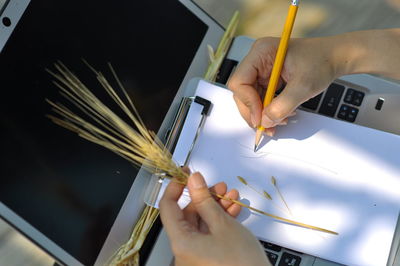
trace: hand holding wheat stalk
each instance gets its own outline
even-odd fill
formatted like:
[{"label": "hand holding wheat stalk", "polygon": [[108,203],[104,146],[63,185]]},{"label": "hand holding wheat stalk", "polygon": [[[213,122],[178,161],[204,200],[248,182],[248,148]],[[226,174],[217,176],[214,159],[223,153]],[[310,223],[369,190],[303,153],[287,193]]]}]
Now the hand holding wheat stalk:
[{"label": "hand holding wheat stalk", "polygon": [[[60,62],[56,63],[55,66],[57,73],[47,70],[55,79],[54,83],[60,90],[61,95],[73,104],[87,116],[87,120],[82,118],[62,104],[46,100],[53,107],[53,111],[61,117],[51,115],[47,116],[55,123],[70,130],[75,132],[80,136],[90,141],[98,144],[116,153],[139,167],[143,167],[151,173],[164,173],[166,177],[174,181],[185,185],[189,175],[179,166],[173,160],[171,154],[157,137],[155,133],[147,129],[139,115],[136,109],[111,65],[108,65],[125,98],[123,101],[106,79],[102,73],[96,70],[85,61],[83,62],[91,69],[106,92],[126,115],[132,123],[134,128],[118,116],[92,93],[67,67]],[[227,200],[261,214],[286,223],[332,234],[337,234],[336,232],[294,221],[261,211],[236,200],[228,198],[225,196],[212,193],[216,197]]]}]

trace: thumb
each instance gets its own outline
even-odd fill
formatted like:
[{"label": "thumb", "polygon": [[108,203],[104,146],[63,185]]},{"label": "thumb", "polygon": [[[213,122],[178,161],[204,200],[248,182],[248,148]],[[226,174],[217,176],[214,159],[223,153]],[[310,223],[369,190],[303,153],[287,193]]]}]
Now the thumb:
[{"label": "thumb", "polygon": [[226,214],[220,206],[214,199],[211,195],[209,191],[206,183],[203,177],[200,173],[194,173],[189,177],[188,184],[189,191],[191,198],[193,204],[195,208],[199,215],[202,219],[208,226],[211,232],[213,227],[215,227],[221,219]]},{"label": "thumb", "polygon": [[288,83],[283,90],[278,96],[273,99],[269,105],[265,107],[262,113],[261,125],[265,128],[269,128],[274,127],[280,123],[284,119],[294,112],[297,107],[308,99],[307,98],[305,91]]}]

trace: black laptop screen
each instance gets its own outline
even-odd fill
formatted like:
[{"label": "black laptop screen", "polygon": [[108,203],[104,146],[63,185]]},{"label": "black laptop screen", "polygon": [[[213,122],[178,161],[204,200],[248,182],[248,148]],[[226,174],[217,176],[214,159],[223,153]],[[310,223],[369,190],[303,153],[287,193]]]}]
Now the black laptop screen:
[{"label": "black laptop screen", "polygon": [[26,11],[0,55],[0,134],[1,138],[0,201],[7,206],[65,250],[84,264],[93,264],[134,180],[137,170],[124,159],[57,126],[44,116],[51,111],[44,99],[60,100],[57,90],[51,82],[52,78],[44,71],[59,59],[88,83],[89,87],[99,88],[91,73],[81,61],[82,57],[110,78],[106,63],[111,62],[149,128],[157,131],[207,30],[207,26],[176,0],[137,1],[131,0],[114,1],[96,0],[32,0]]}]

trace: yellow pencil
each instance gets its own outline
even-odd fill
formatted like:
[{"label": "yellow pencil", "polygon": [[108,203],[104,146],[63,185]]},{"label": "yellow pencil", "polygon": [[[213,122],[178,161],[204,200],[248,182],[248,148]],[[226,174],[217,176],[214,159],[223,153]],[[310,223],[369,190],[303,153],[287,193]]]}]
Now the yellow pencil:
[{"label": "yellow pencil", "polygon": [[[296,16],[299,3],[299,0],[293,0],[289,8],[288,13],[280,41],[274,63],[271,73],[270,78],[264,99],[263,104],[264,108],[271,103],[275,93],[281,73],[282,68],[284,63],[290,37]],[[256,133],[254,152],[256,151],[260,143],[261,138],[265,128],[261,126],[259,126]]]}]

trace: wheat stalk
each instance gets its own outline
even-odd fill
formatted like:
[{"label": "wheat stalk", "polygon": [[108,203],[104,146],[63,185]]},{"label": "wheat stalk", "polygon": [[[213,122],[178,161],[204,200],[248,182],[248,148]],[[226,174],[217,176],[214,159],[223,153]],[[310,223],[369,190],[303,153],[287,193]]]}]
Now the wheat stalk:
[{"label": "wheat stalk", "polygon": [[[96,76],[99,82],[108,94],[118,105],[133,125],[133,127],[118,116],[102,102],[64,65],[60,62],[56,63],[55,66],[57,73],[47,70],[55,79],[54,84],[61,90],[61,94],[87,116],[87,120],[82,118],[64,105],[47,100],[52,107],[54,112],[60,116],[48,115],[51,120],[57,124],[75,132],[80,136],[86,139],[102,146],[116,153],[131,162],[138,167],[142,166],[148,171],[155,174],[163,172],[165,176],[175,182],[186,185],[189,175],[178,165],[174,162],[170,153],[158,138],[154,132],[148,130],[141,119],[137,111],[110,64],[109,67],[121,90],[125,98],[124,100],[117,94],[101,72],[97,71],[84,61]],[[247,208],[256,212],[287,223],[311,229],[333,234],[337,234],[336,232],[290,220],[256,209],[239,201],[228,198],[222,195],[214,194],[216,197],[227,200]],[[118,262],[128,258],[124,255]]]},{"label": "wheat stalk", "polygon": [[[97,71],[84,61],[96,76],[99,82],[108,94],[127,116],[135,128],[129,125],[104,104],[64,65],[60,61],[54,65],[58,73],[47,70],[55,79],[54,83],[60,90],[61,95],[76,106],[89,119],[83,119],[64,105],[47,100],[59,117],[48,115],[51,120],[59,125],[75,132],[82,137],[100,145],[118,154],[139,167],[143,165],[150,173],[166,172],[168,177],[174,177],[174,181],[185,185],[189,175],[173,162],[171,155],[154,133],[147,130],[136,109],[115,73],[114,69],[109,65],[111,71],[120,87],[128,105],[122,100],[111,86],[102,73]],[[138,265],[139,256],[138,252],[147,234],[158,215],[158,210],[150,206],[146,206],[129,239],[112,257],[109,262],[110,265]]]},{"label": "wheat stalk", "polygon": [[248,183],[246,179],[244,177],[238,176],[237,175],[238,180],[246,186],[248,187],[258,194],[264,198],[268,200],[272,203],[274,207],[281,211],[281,212],[286,213],[286,211],[277,205],[273,200],[273,199],[269,193],[264,190],[262,192],[258,191],[255,187]]},{"label": "wheat stalk", "polygon": [[328,230],[320,227],[314,226],[299,222],[288,219],[271,214],[257,209],[243,203],[237,200],[232,199],[228,197],[212,193],[212,194],[221,199],[227,200],[246,208],[258,213],[272,218],[276,220],[284,222],[289,224],[298,226],[314,230],[331,234],[336,235],[338,235],[338,233],[334,231]]},{"label": "wheat stalk", "polygon": [[285,205],[290,214],[291,216],[292,214],[292,213],[289,207],[280,190],[277,184],[276,178],[273,176],[271,176],[271,182],[274,187],[278,193],[278,194]]},{"label": "wheat stalk", "polygon": [[174,177],[178,183],[186,184],[188,174],[172,160],[172,156],[157,137],[154,132],[147,130],[136,109],[132,103],[110,64],[108,64],[125,97],[129,104],[128,107],[114,90],[101,72],[96,71],[85,62],[94,72],[98,80],[108,94],[118,105],[127,116],[136,128],[129,125],[104,104],[65,66],[59,61],[55,66],[59,73],[46,70],[57,80],[53,83],[61,90],[61,94],[76,106],[92,120],[84,119],[63,105],[47,100],[49,104],[53,107],[54,112],[61,116],[61,118],[51,115],[47,115],[51,120],[57,124],[75,132],[84,138],[105,147],[123,157],[139,167],[144,166],[148,172],[155,173],[161,171],[167,173],[170,177]]},{"label": "wheat stalk", "polygon": [[139,251],[144,242],[146,237],[157,217],[159,213],[158,209],[150,206],[146,205],[139,220],[138,221],[135,226],[128,241],[119,248],[109,260],[108,265],[116,265],[120,266],[125,265],[134,266],[139,265]]},{"label": "wheat stalk", "polygon": [[209,57],[210,63],[203,78],[214,82],[216,78],[221,65],[229,49],[236,32],[239,22],[239,12],[235,11],[231,19],[227,28],[224,33],[215,52],[211,45],[207,46]]},{"label": "wheat stalk", "polygon": [[263,191],[263,192],[258,191],[256,188],[249,183],[247,181],[244,177],[238,176],[237,175],[237,179],[246,186],[248,187],[261,196],[269,200],[273,200],[272,199],[271,195],[264,190]]}]

